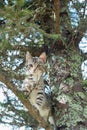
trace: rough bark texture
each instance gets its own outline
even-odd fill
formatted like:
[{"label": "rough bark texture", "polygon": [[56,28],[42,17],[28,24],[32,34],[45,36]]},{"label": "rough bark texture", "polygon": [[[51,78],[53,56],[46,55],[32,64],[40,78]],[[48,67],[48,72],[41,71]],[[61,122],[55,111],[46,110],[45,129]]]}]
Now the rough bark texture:
[{"label": "rough bark texture", "polygon": [[3,73],[0,69],[0,81],[5,84],[8,88],[9,89],[13,92],[24,105],[28,110],[30,114],[31,114],[33,118],[39,122],[40,122],[41,126],[47,130],[52,130],[49,124],[43,120],[43,119],[39,114],[39,113],[26,99],[22,93],[23,92],[21,92],[13,85],[14,84],[10,82],[10,78],[9,78],[5,75],[7,75],[7,71],[5,74],[5,72]]},{"label": "rough bark texture", "polygon": [[54,20],[55,18],[55,33],[58,34],[60,33],[60,0],[54,0],[54,6],[55,16]]}]

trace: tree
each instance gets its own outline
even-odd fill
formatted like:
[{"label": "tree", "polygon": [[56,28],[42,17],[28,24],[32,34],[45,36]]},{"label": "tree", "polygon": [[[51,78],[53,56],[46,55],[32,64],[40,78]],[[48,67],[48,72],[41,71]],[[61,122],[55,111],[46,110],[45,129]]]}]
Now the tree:
[{"label": "tree", "polygon": [[[29,0],[30,1],[24,0],[9,0],[7,1],[1,1],[0,4],[0,64],[0,80],[1,82],[0,87],[3,91],[6,97],[5,101],[0,103],[0,107],[1,111],[0,115],[1,117],[0,122],[2,123],[20,127],[25,125],[26,127],[30,126],[33,128],[37,126],[38,122],[41,118],[38,112],[36,112],[25,98],[22,92],[20,92],[22,81],[24,78],[24,71],[25,53],[29,50],[33,56],[38,55],[43,51],[47,52],[50,69],[48,66],[48,70],[50,74],[50,85],[52,88],[53,107],[55,119],[56,123],[60,129],[60,130],[64,129],[70,129],[68,130],[74,129],[78,130],[83,129],[83,130],[87,128],[87,97],[86,88],[87,82],[82,80],[81,72],[80,67],[81,63],[84,59],[82,53],[78,50],[78,45],[81,40],[85,35],[87,30],[87,16],[86,12],[87,4],[86,0],[84,0],[81,2],[78,0],[66,0],[65,2],[58,0],[33,0],[35,1]],[[46,122],[42,121],[41,124],[42,127],[46,127]],[[51,129],[50,128],[49,124],[47,129]],[[14,94],[11,95],[12,91]],[[30,111],[30,114],[27,112]]]}]

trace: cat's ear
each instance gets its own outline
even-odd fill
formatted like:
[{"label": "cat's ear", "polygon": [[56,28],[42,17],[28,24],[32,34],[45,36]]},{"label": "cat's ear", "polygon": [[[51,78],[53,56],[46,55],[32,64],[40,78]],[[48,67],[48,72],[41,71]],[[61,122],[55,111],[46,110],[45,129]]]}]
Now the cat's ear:
[{"label": "cat's ear", "polygon": [[27,51],[26,56],[26,62],[31,61],[32,61],[32,57],[30,53]]},{"label": "cat's ear", "polygon": [[42,54],[38,57],[44,62],[46,62],[46,59],[47,57],[45,52],[41,53]]}]

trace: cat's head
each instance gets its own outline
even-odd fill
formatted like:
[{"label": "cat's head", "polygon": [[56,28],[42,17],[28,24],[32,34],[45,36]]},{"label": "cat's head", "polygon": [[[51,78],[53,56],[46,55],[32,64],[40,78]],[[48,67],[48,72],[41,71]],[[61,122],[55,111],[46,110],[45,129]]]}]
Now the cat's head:
[{"label": "cat's head", "polygon": [[26,77],[27,75],[29,79],[30,77],[30,80],[35,82],[36,84],[38,82],[43,74],[46,70],[45,69],[46,55],[46,53],[45,52],[41,53],[42,54],[38,57],[32,57],[30,53],[28,51],[26,54],[26,65],[25,63],[26,67],[26,71],[27,69],[26,73]]}]

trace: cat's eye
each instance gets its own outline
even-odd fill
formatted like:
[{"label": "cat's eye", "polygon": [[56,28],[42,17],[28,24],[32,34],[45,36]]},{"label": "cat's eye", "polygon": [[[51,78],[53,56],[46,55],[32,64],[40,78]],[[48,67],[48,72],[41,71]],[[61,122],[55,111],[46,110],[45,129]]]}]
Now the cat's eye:
[{"label": "cat's eye", "polygon": [[25,66],[29,69],[33,67],[33,65],[32,64],[28,64]]},{"label": "cat's eye", "polygon": [[30,77],[34,76],[32,75],[34,74],[30,74]]},{"label": "cat's eye", "polygon": [[29,67],[33,67],[33,65],[31,64],[29,64]]}]

